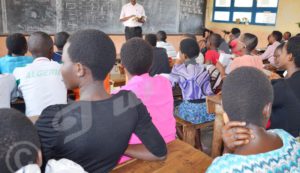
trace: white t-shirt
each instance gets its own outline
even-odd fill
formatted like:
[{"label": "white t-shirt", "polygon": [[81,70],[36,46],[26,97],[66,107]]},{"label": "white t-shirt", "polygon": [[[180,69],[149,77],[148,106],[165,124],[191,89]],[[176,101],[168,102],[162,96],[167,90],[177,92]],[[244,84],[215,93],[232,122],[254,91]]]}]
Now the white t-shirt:
[{"label": "white t-shirt", "polygon": [[15,88],[16,84],[16,82],[14,77],[15,76],[6,74],[4,75],[0,75],[0,108],[10,108],[10,104],[13,92]]},{"label": "white t-shirt", "polygon": [[16,68],[13,73],[17,81],[19,91],[22,92],[23,97],[26,105],[26,116],[33,116],[40,115],[43,110],[47,107],[51,105],[60,104],[67,104],[67,90],[64,84],[62,76],[60,71],[61,65],[54,61],[51,61],[47,58],[42,57],[40,58],[36,58],[33,63],[21,68]]},{"label": "white t-shirt", "polygon": [[[120,19],[125,18],[123,17],[128,17],[132,15],[134,15],[140,18],[141,17],[143,16],[146,17],[144,8],[143,7],[143,6],[137,3],[134,5],[133,6],[130,2],[122,7],[122,10],[120,15]],[[130,19],[122,23],[126,27],[138,27],[143,25],[143,24],[134,20],[134,18],[130,18]]]},{"label": "white t-shirt", "polygon": [[161,41],[158,41],[156,47],[167,49],[166,50],[169,58],[170,56],[173,60],[174,59],[177,57],[177,53],[173,45],[169,43]]}]

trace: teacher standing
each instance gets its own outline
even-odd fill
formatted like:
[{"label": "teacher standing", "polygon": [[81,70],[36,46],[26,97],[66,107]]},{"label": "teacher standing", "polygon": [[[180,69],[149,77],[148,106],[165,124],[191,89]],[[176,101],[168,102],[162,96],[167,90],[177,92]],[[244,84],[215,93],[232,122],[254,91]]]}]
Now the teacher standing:
[{"label": "teacher standing", "polygon": [[142,5],[139,4],[135,1],[137,0],[130,0],[130,3],[127,4],[122,7],[122,9],[120,17],[120,21],[124,23],[123,24],[125,27],[125,34],[126,40],[129,40],[130,38],[137,37],[142,37],[142,26],[145,22],[146,20],[145,11]]}]

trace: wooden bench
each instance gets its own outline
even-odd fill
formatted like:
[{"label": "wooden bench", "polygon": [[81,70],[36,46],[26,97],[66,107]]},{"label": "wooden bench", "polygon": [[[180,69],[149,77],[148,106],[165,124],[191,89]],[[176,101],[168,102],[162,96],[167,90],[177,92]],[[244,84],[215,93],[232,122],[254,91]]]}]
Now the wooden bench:
[{"label": "wooden bench", "polygon": [[134,159],[130,161],[124,163],[116,167],[111,173],[176,173],[196,173],[194,172],[200,173],[204,173],[211,163],[212,159],[204,153],[183,142],[179,140],[175,140],[167,145],[168,149],[168,155],[166,161],[145,161]]},{"label": "wooden bench", "polygon": [[214,128],[213,133],[212,150],[211,157],[216,158],[214,157],[220,156],[222,152],[222,148],[223,144],[221,133],[222,133],[222,127],[224,126],[223,115],[224,111],[221,103],[222,97],[219,93],[218,95],[210,96],[206,97],[207,111],[208,113],[212,113],[215,115]]},{"label": "wooden bench", "polygon": [[203,150],[201,140],[201,136],[200,138],[201,133],[201,129],[211,126],[213,126],[214,122],[213,121],[205,123],[197,124],[193,124],[184,120],[180,119],[181,118],[176,117],[176,128],[177,134],[180,139],[196,148],[200,149],[201,151]]}]

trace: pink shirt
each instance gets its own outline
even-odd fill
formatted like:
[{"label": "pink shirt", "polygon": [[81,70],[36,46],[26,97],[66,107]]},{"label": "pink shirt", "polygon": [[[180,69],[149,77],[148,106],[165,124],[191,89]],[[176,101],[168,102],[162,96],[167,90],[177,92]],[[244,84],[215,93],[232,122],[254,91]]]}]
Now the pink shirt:
[{"label": "pink shirt", "polygon": [[274,58],[274,53],[276,49],[280,44],[280,43],[276,41],[277,42],[275,42],[271,45],[267,47],[266,51],[261,55],[260,56],[262,60],[264,60],[269,59],[267,60],[271,63],[269,64],[275,65]]},{"label": "pink shirt", "polygon": [[[140,76],[135,76],[123,87],[119,90],[127,90],[131,91],[136,94],[137,97],[143,102],[146,107],[152,118],[152,122],[156,127],[165,141],[167,143],[174,140],[176,135],[176,121],[173,114],[173,110],[174,106],[173,101],[172,86],[168,79],[161,76],[150,77],[148,73]],[[133,134],[130,139],[129,144],[138,144],[142,143],[137,136]],[[130,159],[129,157],[123,156],[119,163],[121,163]]]},{"label": "pink shirt", "polygon": [[262,59],[258,56],[245,55],[240,57],[234,58],[234,59],[230,66],[230,72],[240,67],[247,66],[258,68],[258,69],[263,70],[263,64]]}]

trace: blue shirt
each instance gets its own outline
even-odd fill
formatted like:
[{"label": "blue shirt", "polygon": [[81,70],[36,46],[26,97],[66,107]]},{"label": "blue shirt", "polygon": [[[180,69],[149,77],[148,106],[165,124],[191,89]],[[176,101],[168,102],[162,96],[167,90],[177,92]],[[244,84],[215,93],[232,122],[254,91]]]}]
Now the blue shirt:
[{"label": "blue shirt", "polygon": [[216,158],[208,169],[206,173],[246,173],[250,172],[275,173],[281,173],[285,172],[294,173],[300,173],[300,144],[289,134],[283,130],[276,129],[274,130],[268,130],[277,134],[281,139],[284,145],[280,148],[269,152],[246,156],[242,155],[230,154],[224,154],[223,156]]},{"label": "blue shirt", "polygon": [[54,52],[53,57],[52,55],[52,60],[57,62],[60,63],[62,62],[61,58],[62,60],[61,56],[62,58],[62,52]]},{"label": "blue shirt", "polygon": [[19,67],[23,67],[33,62],[33,58],[29,56],[20,56],[14,57],[9,55],[3,56],[5,57],[0,58],[0,74],[12,74],[15,68]]}]

